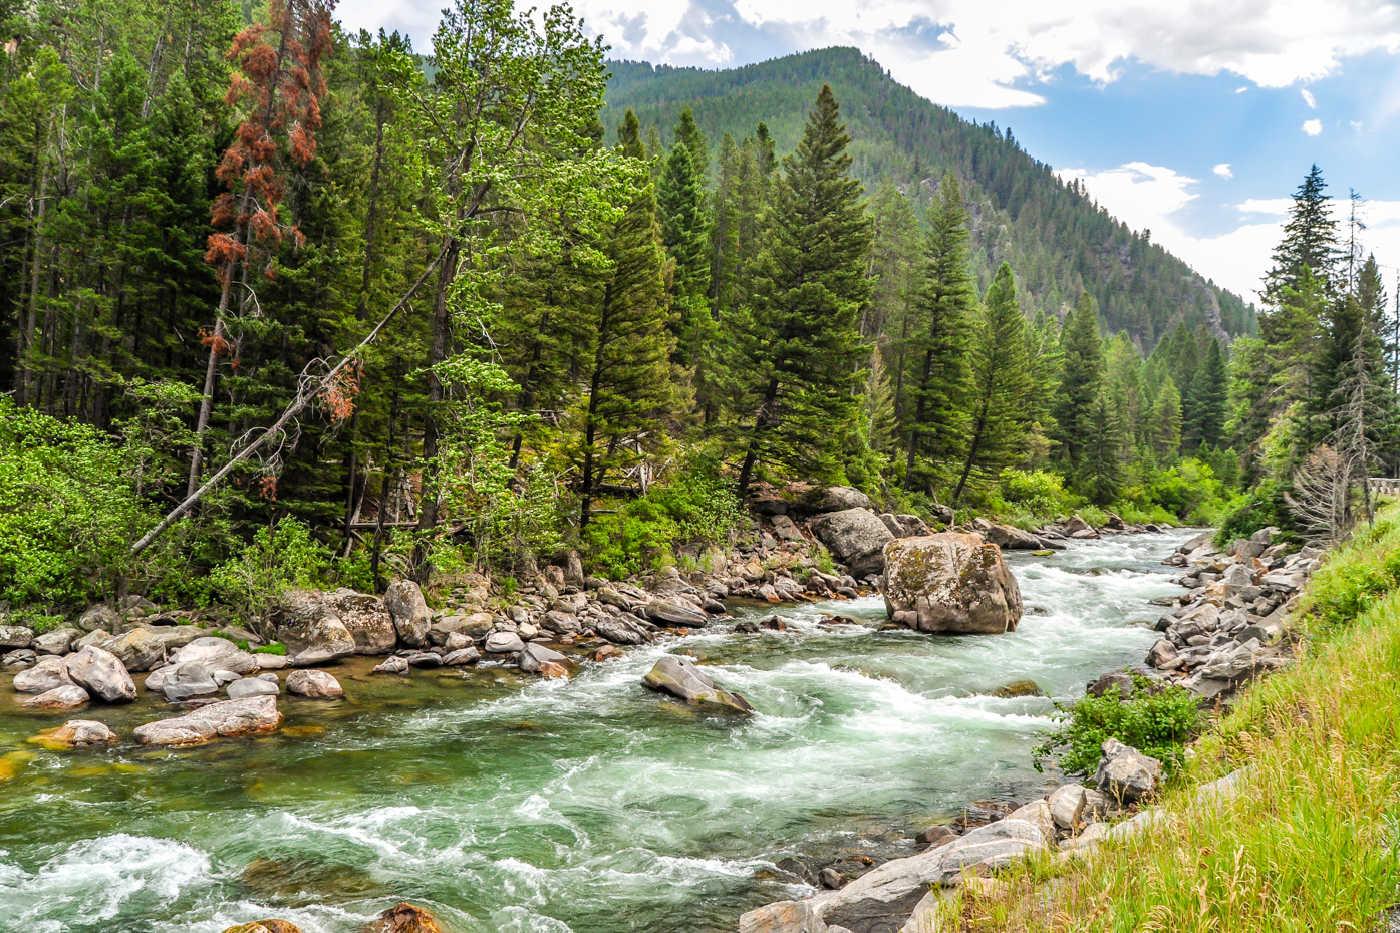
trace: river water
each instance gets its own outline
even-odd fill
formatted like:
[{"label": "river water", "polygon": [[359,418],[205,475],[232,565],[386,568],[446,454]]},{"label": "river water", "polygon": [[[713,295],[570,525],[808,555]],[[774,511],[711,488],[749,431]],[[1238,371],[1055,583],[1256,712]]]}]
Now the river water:
[{"label": "river water", "polygon": [[[938,637],[878,629],[885,615],[879,598],[780,609],[789,631],[744,635],[721,628],[633,651],[624,660],[588,666],[570,682],[529,680],[501,671],[415,671],[411,682],[370,675],[363,659],[335,669],[348,694],[340,703],[283,698],[286,722],[278,735],[184,750],[49,751],[25,739],[69,716],[14,713],[7,680],[0,699],[0,929],[40,933],[216,933],[235,923],[278,915],[313,933],[357,933],[366,920],[399,898],[425,904],[458,932],[732,931],[742,910],[809,891],[785,868],[794,856],[838,857],[905,840],[922,825],[950,820],[974,800],[1012,800],[1036,792],[1047,780],[1031,768],[1029,753],[1057,698],[1072,699],[1099,672],[1138,660],[1155,636],[1143,623],[1159,614],[1147,600],[1178,592],[1161,563],[1187,531],[1080,542],[1051,558],[1010,557],[1027,605],[1019,631],[1001,636]],[[747,721],[705,716],[643,690],[638,681],[660,653],[683,650],[710,664],[720,683],[745,694],[759,712]],[[81,714],[106,721],[120,734],[163,713],[145,698],[129,708],[95,707]],[[999,686],[1033,679],[1049,697],[998,698]],[[824,612],[851,616],[856,624],[817,625]]]}]

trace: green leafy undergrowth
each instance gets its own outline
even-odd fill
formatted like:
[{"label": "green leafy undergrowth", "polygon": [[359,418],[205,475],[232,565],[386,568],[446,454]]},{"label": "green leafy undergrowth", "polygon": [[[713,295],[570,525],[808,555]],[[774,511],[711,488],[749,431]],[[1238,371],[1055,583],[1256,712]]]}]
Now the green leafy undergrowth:
[{"label": "green leafy undergrowth", "polygon": [[1195,696],[1180,687],[1162,685],[1135,675],[1133,692],[1125,698],[1115,689],[1102,696],[1086,696],[1070,706],[1057,705],[1061,715],[1059,724],[1034,751],[1034,763],[1039,770],[1047,759],[1053,758],[1063,773],[1088,776],[1098,767],[1103,742],[1111,736],[1163,762],[1164,774],[1170,776],[1184,764],[1185,745],[1203,728],[1204,720]]}]

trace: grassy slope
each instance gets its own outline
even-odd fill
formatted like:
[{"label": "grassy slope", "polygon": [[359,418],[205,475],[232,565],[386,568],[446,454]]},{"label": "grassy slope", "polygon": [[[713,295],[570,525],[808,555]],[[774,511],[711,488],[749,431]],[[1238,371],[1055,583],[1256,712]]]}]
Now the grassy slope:
[{"label": "grassy slope", "polygon": [[[944,928],[971,931],[1209,931],[1213,933],[1258,933],[1262,931],[1377,931],[1384,910],[1400,900],[1400,557],[1400,506],[1391,506],[1368,532],[1335,554],[1317,574],[1302,601],[1309,633],[1299,664],[1254,686],[1199,744],[1191,766],[1166,795],[1163,805],[1171,817],[1128,841],[1105,845],[1088,862],[1047,859],[1017,868],[983,896],[966,895],[947,904],[959,919]],[[1247,764],[1243,793],[1219,808],[1194,804],[1196,786]]]}]

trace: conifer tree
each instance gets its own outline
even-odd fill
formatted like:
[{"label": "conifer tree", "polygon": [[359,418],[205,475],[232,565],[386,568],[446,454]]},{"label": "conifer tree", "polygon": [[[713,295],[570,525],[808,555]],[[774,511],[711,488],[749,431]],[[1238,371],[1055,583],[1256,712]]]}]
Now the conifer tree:
[{"label": "conifer tree", "polygon": [[1173,380],[1168,375],[1163,381],[1151,405],[1148,426],[1150,444],[1159,464],[1168,464],[1177,457],[1181,444],[1181,401],[1180,394]]},{"label": "conifer tree", "polygon": [[674,320],[677,361],[684,366],[699,371],[698,381],[703,381],[703,357],[705,349],[711,342],[714,329],[709,304],[709,231],[704,207],[705,197],[702,181],[695,168],[691,151],[684,143],[677,142],[670,151],[658,186],[657,201],[664,246],[674,263],[671,288],[671,301],[676,314]]},{"label": "conifer tree", "polygon": [[1084,448],[1084,441],[1092,427],[1090,423],[1104,379],[1104,356],[1099,332],[1097,304],[1088,292],[1083,292],[1075,308],[1066,317],[1061,333],[1063,360],[1062,374],[1056,414],[1061,449],[1072,472],[1078,469]]},{"label": "conifer tree", "polygon": [[696,123],[691,109],[687,106],[683,108],[673,132],[675,143],[685,146],[691,156],[692,164],[702,195],[709,190],[710,155],[708,140]]},{"label": "conifer tree", "polygon": [[961,447],[967,374],[966,347],[977,300],[968,264],[966,212],[955,177],[947,173],[939,185],[939,201],[932,214],[924,249],[922,277],[913,305],[905,355],[907,395],[903,408],[908,413],[902,428],[905,439],[905,489],[912,490],[922,482],[927,486],[930,475],[917,469],[919,456],[936,463],[952,458]]},{"label": "conifer tree", "polygon": [[1219,447],[1224,436],[1227,383],[1225,364],[1219,341],[1213,337],[1208,337],[1204,356],[1196,370],[1190,388],[1190,424],[1186,424],[1183,414],[1183,445],[1192,450],[1199,446],[1214,448]]},{"label": "conifer tree", "polygon": [[[1305,268],[1316,277],[1329,280],[1333,272],[1338,254],[1337,228],[1326,192],[1326,183],[1319,166],[1313,165],[1294,195],[1294,203],[1284,230],[1284,237],[1273,253],[1273,267],[1266,276],[1262,296],[1267,306],[1277,309],[1283,301],[1285,289],[1298,289]],[[1267,330],[1268,315],[1260,319],[1261,329]]]},{"label": "conifer tree", "polygon": [[974,468],[991,477],[1024,457],[1028,418],[1024,401],[1034,382],[1027,353],[1026,322],[1016,294],[1015,280],[1009,264],[1003,262],[998,269],[984,301],[971,345],[970,392],[972,407],[969,420],[967,447],[959,477],[951,498],[954,508],[960,500]]},{"label": "conifer tree", "polygon": [[1117,403],[1104,384],[1100,384],[1087,409],[1080,454],[1079,485],[1095,504],[1106,505],[1116,499],[1121,488],[1123,473],[1122,453],[1126,439]]},{"label": "conifer tree", "polygon": [[752,306],[736,316],[733,329],[737,362],[730,370],[741,378],[742,420],[731,433],[743,458],[737,487],[744,495],[760,463],[818,480],[834,477],[831,437],[852,423],[856,408],[856,387],[864,351],[857,330],[859,312],[870,291],[864,265],[870,237],[859,181],[850,176],[849,137],[840,121],[838,105],[830,87],[824,85],[809,116],[805,133],[794,154],[784,158],[782,176],[775,189],[769,241],[760,258]]},{"label": "conifer tree", "polygon": [[643,448],[654,449],[662,438],[663,421],[669,413],[672,394],[669,379],[669,361],[673,345],[664,279],[665,255],[655,214],[655,204],[635,117],[629,109],[619,132],[621,154],[634,161],[637,191],[606,245],[612,268],[597,297],[595,315],[584,330],[592,344],[586,372],[587,386],[582,402],[579,528],[588,526],[595,489],[609,472],[637,458]]}]

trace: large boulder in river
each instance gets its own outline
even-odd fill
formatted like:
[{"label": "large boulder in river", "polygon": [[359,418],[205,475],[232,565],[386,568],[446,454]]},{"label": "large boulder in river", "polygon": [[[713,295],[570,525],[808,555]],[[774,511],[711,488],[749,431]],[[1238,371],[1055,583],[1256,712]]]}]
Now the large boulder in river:
[{"label": "large boulder in river", "polygon": [[385,591],[383,603],[390,616],[399,641],[410,647],[427,647],[429,639],[429,628],[432,622],[432,614],[418,584],[410,580],[395,580]]},{"label": "large boulder in river", "polygon": [[136,699],[136,688],[133,680],[120,660],[110,652],[94,646],[89,646],[65,659],[65,668],[69,679],[92,694],[107,702],[130,702]]},{"label": "large boulder in river", "polygon": [[1003,559],[1000,548],[976,534],[945,533],[891,541],[885,548],[885,570],[882,585],[887,611],[895,622],[920,631],[940,633],[1001,633],[1015,630],[1022,613],[1022,599],[1017,582]]},{"label": "large boulder in river", "polygon": [[753,708],[745,698],[720,687],[689,658],[675,655],[666,655],[659,659],[643,679],[643,683],[647,688],[672,695],[690,704],[747,714],[752,712]]},{"label": "large boulder in river", "polygon": [[[332,591],[292,590],[280,597],[276,615],[279,636],[292,653],[294,667],[319,663],[354,653],[368,655],[389,653],[396,645],[397,635],[392,616],[380,598],[345,588]],[[345,636],[349,637],[348,650]]]},{"label": "large boulder in river", "polygon": [[853,576],[860,577],[880,572],[885,566],[884,548],[895,537],[877,515],[865,508],[851,508],[817,516],[810,523],[813,532],[841,563],[845,565]]},{"label": "large boulder in river", "polygon": [[709,625],[709,617],[701,610],[689,602],[678,597],[656,598],[649,601],[644,608],[645,616],[655,622],[667,625],[689,627],[703,627]]},{"label": "large boulder in river", "polygon": [[82,708],[88,704],[90,698],[87,692],[82,688],[72,684],[65,684],[20,701],[20,706],[27,709],[51,711],[62,711]]},{"label": "large boulder in river", "polygon": [[336,699],[344,696],[344,692],[339,682],[329,673],[318,670],[297,670],[288,675],[286,681],[287,692],[315,699]]},{"label": "large boulder in river", "polygon": [[989,541],[1004,550],[1041,550],[1042,542],[1036,535],[1010,526],[995,524],[983,518],[978,518],[973,521],[973,528]]},{"label": "large boulder in river", "polygon": [[144,724],[133,730],[134,739],[144,745],[182,746],[199,745],[220,737],[234,737],[261,734],[274,731],[283,719],[273,696],[258,696],[214,702],[184,715]]}]

